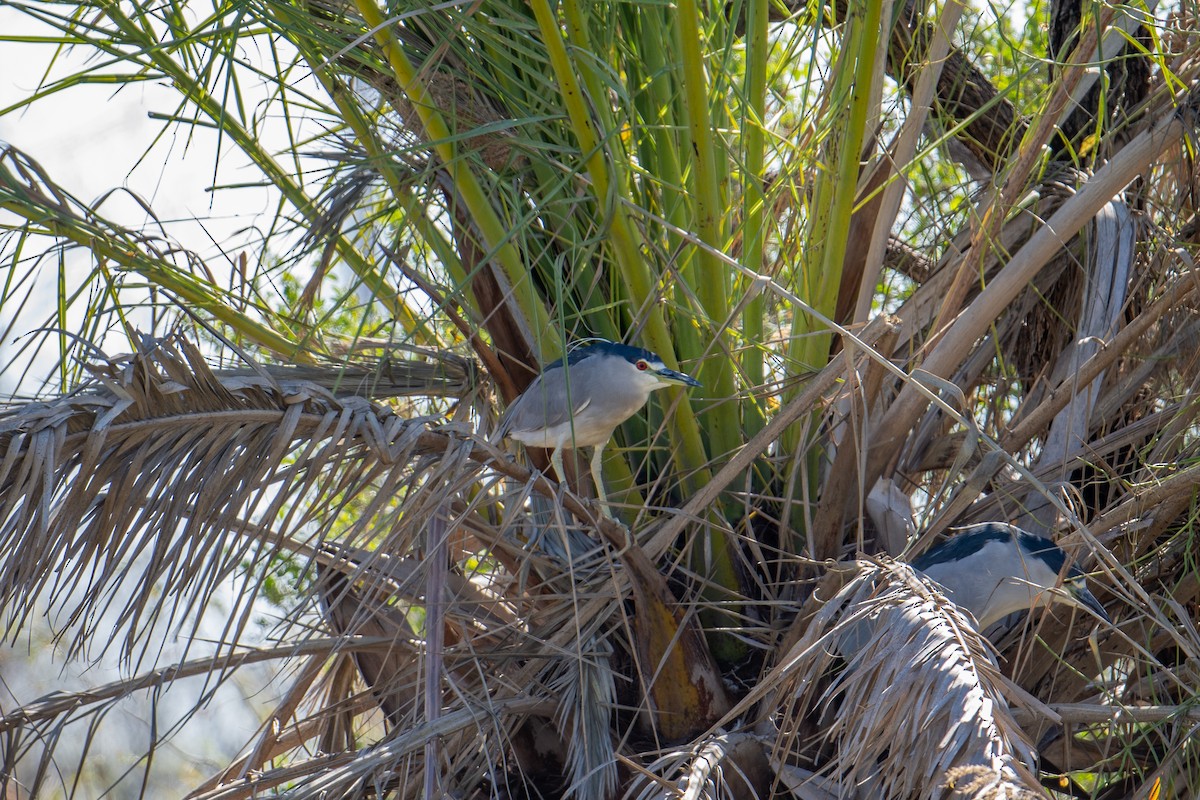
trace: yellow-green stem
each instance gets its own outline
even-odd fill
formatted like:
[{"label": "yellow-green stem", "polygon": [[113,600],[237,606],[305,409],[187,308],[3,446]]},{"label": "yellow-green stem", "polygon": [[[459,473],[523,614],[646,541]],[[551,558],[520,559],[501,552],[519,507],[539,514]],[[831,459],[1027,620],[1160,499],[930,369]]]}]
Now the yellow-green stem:
[{"label": "yellow-green stem", "polygon": [[[848,110],[827,141],[825,163],[837,163],[837,173],[821,172],[817,179],[808,252],[814,258],[803,265],[805,299],[818,311],[828,317],[833,317],[840,284],[860,166],[859,161],[864,139],[871,95],[870,87],[876,64],[878,37],[886,34],[881,31],[883,0],[858,0],[851,8],[847,46],[843,52],[843,68],[838,70],[833,93],[833,107],[838,107],[840,98],[849,97]],[[802,311],[794,314],[792,342],[789,351],[793,369],[803,372],[819,370],[828,360],[831,334],[820,322]],[[798,434],[793,427],[785,441],[786,450],[794,453],[799,445]],[[799,389],[793,389],[785,399],[790,399]],[[853,69],[849,68],[849,59],[854,60]]]},{"label": "yellow-green stem", "polygon": [[[699,11],[695,0],[679,0],[676,15],[682,59],[685,106],[692,145],[692,190],[697,232],[701,240],[715,251],[725,248],[723,209],[717,171],[714,137],[709,107],[710,102],[699,23]],[[742,442],[736,404],[726,402],[735,392],[728,334],[725,329],[729,312],[728,298],[730,281],[729,273],[707,247],[693,255],[695,281],[693,285],[711,329],[712,351],[701,367],[700,378],[705,385],[705,394],[719,402],[707,412],[706,426],[713,454],[718,458],[728,457]]]},{"label": "yellow-green stem", "polygon": [[367,25],[371,29],[400,85],[413,106],[436,152],[483,239],[482,243],[496,259],[510,281],[518,307],[524,316],[543,361],[562,353],[562,340],[557,328],[551,325],[545,308],[516,249],[508,238],[506,229],[466,161],[457,156],[455,140],[427,88],[396,39],[391,26],[374,0],[356,0],[355,4]]},{"label": "yellow-green stem", "polygon": [[[623,283],[634,309],[647,309],[644,336],[647,345],[663,357],[669,367],[678,367],[674,347],[663,312],[651,304],[655,280],[646,262],[637,237],[625,211],[623,188],[613,181],[581,85],[575,74],[587,66],[572,64],[556,16],[546,0],[531,0],[537,22],[578,143],[598,202],[608,209],[610,239]],[[688,487],[702,485],[708,478],[705,453],[696,419],[687,398],[676,389],[668,389],[671,401],[679,400],[671,432],[672,449],[683,474],[688,475]]]},{"label": "yellow-green stem", "polygon": [[[745,266],[756,272],[762,272],[766,232],[764,221],[766,199],[763,189],[763,170],[765,158],[765,140],[763,122],[765,112],[766,78],[769,46],[768,31],[769,0],[747,0],[745,109],[742,125],[742,141],[745,149],[743,184],[743,255]],[[741,366],[747,386],[758,387],[765,383],[763,350],[765,303],[761,294],[747,303],[742,316],[742,334],[744,346],[741,356]],[[745,437],[752,438],[765,424],[764,409],[751,398],[744,403],[744,419]],[[746,281],[740,287],[743,293],[751,288]]]},{"label": "yellow-green stem", "polygon": [[[695,231],[706,246],[691,254],[691,269],[687,275],[701,306],[702,318],[709,326],[710,337],[700,337],[700,347],[712,347],[699,372],[707,396],[718,401],[706,413],[706,429],[709,434],[710,449],[717,460],[729,457],[742,443],[737,404],[728,401],[735,396],[730,340],[725,328],[729,314],[728,295],[731,278],[712,251],[725,249],[724,220],[709,102],[709,93],[699,23],[699,12],[695,0],[680,0],[674,16],[676,38],[682,58],[681,82],[684,88],[684,110],[691,147],[691,192]],[[691,558],[692,568],[710,580],[703,593],[710,602],[729,603],[738,596],[738,578],[729,541],[719,524],[711,525],[707,543],[694,543]],[[727,664],[744,657],[744,644],[731,637],[715,634],[709,636],[709,644],[718,660]],[[732,625],[734,619],[721,611],[707,611],[701,617],[708,630]],[[714,506],[713,521],[725,518],[720,504]]]}]

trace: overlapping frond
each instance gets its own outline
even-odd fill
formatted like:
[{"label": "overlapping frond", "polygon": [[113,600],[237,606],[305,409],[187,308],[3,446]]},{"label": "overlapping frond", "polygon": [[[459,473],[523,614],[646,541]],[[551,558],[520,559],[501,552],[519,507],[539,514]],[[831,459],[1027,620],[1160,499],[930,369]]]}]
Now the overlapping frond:
[{"label": "overlapping frond", "polygon": [[[316,383],[251,372],[221,379],[212,373],[194,346],[175,340],[148,342],[140,353],[94,367],[95,383],[58,400],[10,409],[0,422],[5,466],[0,487],[5,503],[0,541],[4,554],[0,590],[9,630],[27,617],[44,597],[65,603],[65,620],[80,623],[76,637],[85,638],[119,582],[135,589],[118,613],[128,655],[161,613],[172,619],[186,617],[246,563],[267,564],[288,547],[287,531],[312,529],[305,542],[317,551],[338,521],[338,511],[377,482],[399,495],[411,487],[412,465],[433,456],[418,440],[426,424],[404,420],[352,393],[340,397]],[[347,533],[352,544],[375,534],[363,524]],[[251,576],[240,598],[250,604],[257,593]],[[168,605],[156,601],[158,591],[172,598]]]},{"label": "overlapping frond", "polygon": [[[826,604],[797,646],[798,657],[787,664],[780,692],[789,699],[779,720],[783,742],[792,742],[800,753],[807,747],[798,733],[812,722],[805,718],[814,712],[821,717],[820,734],[832,746],[828,761],[818,764],[819,771],[842,797],[941,797],[951,775],[964,768],[978,768],[1013,786],[1036,792],[1040,785],[1030,770],[1036,760],[1031,745],[1008,711],[1003,681],[991,647],[975,628],[973,621],[906,565],[887,561],[859,564],[859,573]],[[793,757],[784,748],[773,756],[781,766]],[[844,668],[833,670],[835,663],[844,661]]]}]

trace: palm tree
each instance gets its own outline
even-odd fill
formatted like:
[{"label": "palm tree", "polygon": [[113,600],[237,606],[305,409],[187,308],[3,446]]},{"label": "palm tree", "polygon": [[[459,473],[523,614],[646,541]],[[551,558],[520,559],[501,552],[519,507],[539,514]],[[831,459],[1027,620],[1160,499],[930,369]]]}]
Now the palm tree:
[{"label": "palm tree", "polygon": [[[13,635],[47,602],[72,621],[69,654],[113,647],[136,669],[117,683],[26,700],[0,714],[0,780],[10,792],[48,795],[55,770],[87,776],[88,756],[64,765],[55,745],[71,720],[102,717],[119,700],[194,674],[219,683],[249,663],[274,663],[288,686],[242,754],[188,797],[310,796],[839,797],[1042,796],[1041,784],[1083,798],[1187,796],[1198,780],[1195,526],[1194,277],[1190,252],[1197,235],[1191,156],[1198,81],[1194,8],[1030,6],[1027,27],[949,2],[931,11],[870,0],[826,5],[559,2],[400,3],[254,0],[214,5],[127,3],[9,3],[53,32],[41,43],[93,55],[81,72],[51,81],[12,112],[85,81],[169,86],[178,98],[164,131],[216,131],[278,196],[279,210],[253,252],[220,262],[152,227],[126,226],[74,197],[27,152],[9,146],[0,157],[10,308],[20,309],[47,254],[84,253],[91,270],[82,292],[64,280],[46,340],[59,345],[58,367],[33,400],[13,401],[0,424],[0,605]],[[665,392],[621,429],[603,467],[619,519],[604,518],[569,465],[561,491],[536,450],[515,459],[488,436],[498,412],[575,339],[594,336],[641,344],[700,378],[700,392]],[[888,555],[912,557],[956,525],[1002,518],[1055,538],[1086,568],[1115,625],[1044,612],[983,639],[965,616]],[[218,614],[226,621],[214,655],[157,664],[157,629]],[[884,622],[864,654],[841,662],[828,645],[865,614]],[[283,611],[270,645],[251,642],[247,622],[268,599]],[[283,153],[264,146],[268,125],[287,134]],[[108,357],[115,330],[131,354]],[[115,630],[95,623],[115,607]],[[232,583],[232,608],[214,601]]]}]

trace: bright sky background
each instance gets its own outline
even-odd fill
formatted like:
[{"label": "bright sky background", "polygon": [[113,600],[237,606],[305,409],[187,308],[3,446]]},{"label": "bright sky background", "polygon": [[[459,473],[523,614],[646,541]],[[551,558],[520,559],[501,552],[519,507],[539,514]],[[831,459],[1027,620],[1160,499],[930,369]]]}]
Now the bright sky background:
[{"label": "bright sky background", "polygon": [[[151,117],[177,112],[178,94],[154,81],[117,86],[100,84],[75,85],[20,109],[2,113],[32,96],[41,86],[88,69],[83,52],[64,50],[56,56],[53,44],[0,44],[0,143],[13,145],[38,162],[56,183],[80,201],[91,204],[104,197],[100,212],[107,219],[135,229],[149,228],[151,220],[129,193],[149,204],[175,241],[201,256],[216,280],[234,282],[233,260],[244,251],[253,263],[262,251],[260,230],[269,225],[275,210],[273,189],[241,186],[261,182],[261,173],[226,139],[223,158],[217,159],[218,136],[211,128],[188,128]],[[35,330],[57,326],[53,320],[57,265],[48,258],[36,280],[42,289],[21,313],[0,347],[12,363],[14,339]],[[7,35],[47,35],[55,33],[10,7],[0,4],[0,28]],[[33,374],[40,378],[52,372],[59,361],[56,343],[51,341],[38,355]],[[68,255],[68,271],[83,284],[94,265],[86,253],[77,250]],[[0,378],[0,394],[11,394],[18,369],[8,368]],[[122,335],[99,343],[109,354],[127,351]],[[253,79],[242,86],[247,107],[257,110]],[[12,302],[0,309],[0,324],[12,324]],[[131,317],[139,327],[149,328],[149,315]],[[238,184],[239,188],[209,192],[212,185]],[[77,313],[65,329],[79,330]],[[106,71],[128,72],[128,66],[106,67]],[[25,394],[37,388],[33,385],[21,385]],[[269,127],[263,143],[271,147]],[[287,141],[279,131],[279,150]],[[7,254],[0,242],[0,258]],[[22,367],[27,358],[14,360]]]},{"label": "bright sky background", "polygon": [[[255,215],[270,212],[270,193],[265,189],[224,190],[216,200],[207,189],[213,182],[217,136],[208,128],[185,132],[172,126],[157,143],[165,123],[150,118],[150,112],[174,112],[178,96],[171,90],[148,81],[119,88],[103,85],[74,85],[56,97],[42,98],[31,107],[0,116],[0,140],[17,146],[38,161],[57,182],[81,200],[91,201],[113,188],[128,188],[149,202],[162,219],[176,220],[200,217],[219,242],[254,221]],[[7,43],[0,47],[0,110],[29,98],[43,81],[54,48],[45,44],[16,45]],[[13,9],[0,5],[0,28],[9,33],[38,31],[37,25]],[[246,169],[244,159],[221,163],[220,182],[229,183],[257,179],[257,173]],[[52,80],[80,71],[86,64],[79,53],[65,51],[49,75]],[[175,234],[198,251],[205,247],[205,234],[194,226],[186,226]],[[114,216],[126,224],[138,224],[146,218],[126,202],[118,207],[128,212]]]},{"label": "bright sky background", "polygon": [[[226,190],[215,196],[206,190],[212,183],[217,140],[211,131],[199,128],[191,142],[175,127],[155,143],[165,124],[150,118],[149,113],[174,111],[176,95],[164,87],[144,82],[115,91],[111,85],[80,85],[40,100],[29,108],[0,114],[0,145],[13,145],[41,164],[53,180],[79,200],[90,203],[113,189],[128,189],[150,203],[176,240],[203,256],[218,276],[229,268],[213,242],[253,241],[254,235],[236,234],[273,211],[268,189]],[[178,796],[180,785],[195,785],[229,762],[231,753],[251,737],[257,722],[253,708],[256,702],[271,702],[278,689],[265,686],[274,676],[253,668],[220,691],[212,703],[157,755],[150,796]],[[53,691],[69,691],[102,684],[130,673],[110,656],[93,665],[67,662],[48,645],[49,630],[39,625],[25,630],[12,648],[0,646],[0,711]],[[145,751],[152,712],[148,693],[109,716],[93,746],[88,767],[102,784],[116,780],[130,765],[130,755]],[[54,47],[44,44],[17,45],[0,43],[0,112],[30,97],[43,81]],[[12,339],[46,324],[53,313],[56,291],[53,259],[38,276],[41,286],[28,307],[20,310],[10,336],[0,343],[0,358],[12,358]],[[191,704],[202,683],[191,679],[171,688],[156,705],[160,731],[167,729]],[[104,216],[131,227],[143,227],[148,216],[120,192],[103,205]],[[11,8],[0,4],[0,27],[7,35],[48,33]],[[257,175],[231,159],[221,165],[220,182],[255,181]],[[81,71],[85,64],[79,54],[64,53],[50,74],[52,79]],[[162,630],[161,666],[183,655],[173,630]],[[86,252],[68,254],[68,267],[83,279],[93,266]],[[219,638],[223,619],[203,626],[200,637]],[[68,745],[58,766],[65,771],[73,769]],[[11,322],[14,309],[5,306],[0,312],[4,324]],[[137,796],[135,785],[108,796]],[[99,785],[82,790],[84,798],[105,788]],[[12,382],[0,386],[0,396],[13,392]],[[57,353],[44,351],[38,360],[53,360]],[[192,658],[202,655],[203,645],[187,654]],[[69,729],[86,736],[86,724]],[[140,783],[140,767],[129,781]],[[188,219],[203,218],[203,227]],[[44,375],[50,361],[37,369]]]}]

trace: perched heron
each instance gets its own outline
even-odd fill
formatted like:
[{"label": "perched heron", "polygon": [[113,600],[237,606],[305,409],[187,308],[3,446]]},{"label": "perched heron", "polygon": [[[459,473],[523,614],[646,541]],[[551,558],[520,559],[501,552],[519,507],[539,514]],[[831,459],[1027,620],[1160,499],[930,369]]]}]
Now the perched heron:
[{"label": "perched heron", "polygon": [[604,340],[587,340],[570,350],[566,357],[550,364],[507,409],[499,424],[498,435],[532,446],[550,449],[552,463],[560,480],[565,480],[561,450],[595,447],[590,467],[600,502],[607,510],[607,499],[601,475],[602,454],[615,429],[644,405],[653,391],[670,385],[701,386],[699,382],[687,375],[666,367],[661,357],[647,350]]},{"label": "perched heron", "polygon": [[1050,540],[1027,532],[1007,523],[990,522],[972,526],[965,532],[951,538],[912,561],[911,565],[942,586],[946,597],[975,616],[981,632],[1009,614],[1056,602],[1085,609],[1109,623],[1109,615],[1087,588],[1085,575],[1073,565],[1064,570],[1067,555]]}]

